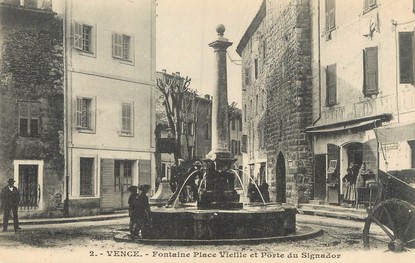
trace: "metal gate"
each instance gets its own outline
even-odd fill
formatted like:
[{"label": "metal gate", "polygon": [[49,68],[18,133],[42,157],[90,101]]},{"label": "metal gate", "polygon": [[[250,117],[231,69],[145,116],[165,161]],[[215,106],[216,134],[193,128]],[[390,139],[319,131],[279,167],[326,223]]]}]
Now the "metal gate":
[{"label": "metal gate", "polygon": [[19,182],[18,187],[20,194],[20,198],[19,207],[26,210],[33,209],[37,209],[40,198],[40,186],[38,183],[38,165],[19,165]]}]

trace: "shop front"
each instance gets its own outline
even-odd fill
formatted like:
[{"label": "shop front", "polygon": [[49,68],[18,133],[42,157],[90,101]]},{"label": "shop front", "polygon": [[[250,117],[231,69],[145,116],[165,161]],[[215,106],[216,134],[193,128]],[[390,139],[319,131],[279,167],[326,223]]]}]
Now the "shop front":
[{"label": "shop front", "polygon": [[313,153],[314,163],[313,168],[314,200],[318,200],[322,204],[334,205],[346,207],[365,207],[370,201],[370,193],[371,185],[376,184],[379,164],[379,149],[374,129],[387,120],[387,116],[377,116],[360,120],[354,120],[346,122],[327,125],[308,127],[307,131],[313,142]]}]

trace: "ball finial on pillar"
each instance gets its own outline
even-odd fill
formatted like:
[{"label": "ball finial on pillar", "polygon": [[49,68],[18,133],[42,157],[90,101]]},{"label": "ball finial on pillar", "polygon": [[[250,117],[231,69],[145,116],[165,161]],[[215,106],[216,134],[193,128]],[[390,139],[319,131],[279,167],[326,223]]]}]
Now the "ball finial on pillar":
[{"label": "ball finial on pillar", "polygon": [[216,32],[218,33],[218,36],[223,36],[225,31],[225,26],[223,24],[219,24],[216,28]]}]

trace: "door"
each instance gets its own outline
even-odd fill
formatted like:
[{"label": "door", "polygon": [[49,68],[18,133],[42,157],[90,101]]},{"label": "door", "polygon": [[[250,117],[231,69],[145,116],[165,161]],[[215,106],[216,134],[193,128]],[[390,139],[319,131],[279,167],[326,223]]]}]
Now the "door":
[{"label": "door", "polygon": [[115,187],[116,191],[119,195],[120,204],[120,208],[128,208],[128,202],[129,194],[130,194],[127,189],[132,185],[132,183],[133,161],[127,160],[116,160],[115,162],[114,169]]},{"label": "door", "polygon": [[281,203],[285,203],[286,201],[286,174],[285,159],[282,153],[280,152],[277,159],[276,180],[276,201]]},{"label": "door", "polygon": [[340,147],[336,145],[332,144],[327,144],[327,166],[328,164],[327,171],[327,202],[330,204],[340,204],[340,184],[339,165]]},{"label": "door", "polygon": [[117,198],[115,189],[114,168],[114,159],[101,159],[101,175],[100,173],[101,179],[100,178],[101,186],[101,193],[100,197],[101,207],[102,212],[108,212],[112,211],[116,208],[118,203],[121,202]]},{"label": "door", "polygon": [[314,164],[314,199],[319,200],[325,200],[326,196],[326,155],[324,154],[317,154],[319,155],[315,155]]},{"label": "door", "polygon": [[19,183],[18,187],[20,194],[20,199],[19,208],[27,210],[32,209],[36,209],[38,206],[40,191],[39,192],[38,175],[38,165],[19,165]]}]

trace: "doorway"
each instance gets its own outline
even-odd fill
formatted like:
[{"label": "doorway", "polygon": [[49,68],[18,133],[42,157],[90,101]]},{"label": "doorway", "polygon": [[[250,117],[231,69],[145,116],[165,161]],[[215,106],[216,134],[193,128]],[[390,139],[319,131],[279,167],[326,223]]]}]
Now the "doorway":
[{"label": "doorway", "polygon": [[276,201],[282,203],[286,203],[286,174],[285,159],[281,151],[278,155],[277,159],[276,172]]}]

